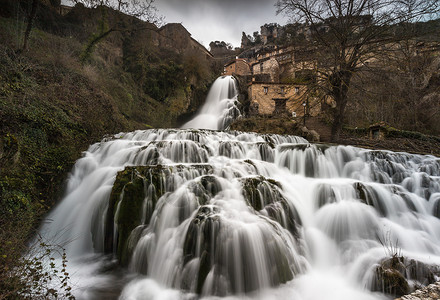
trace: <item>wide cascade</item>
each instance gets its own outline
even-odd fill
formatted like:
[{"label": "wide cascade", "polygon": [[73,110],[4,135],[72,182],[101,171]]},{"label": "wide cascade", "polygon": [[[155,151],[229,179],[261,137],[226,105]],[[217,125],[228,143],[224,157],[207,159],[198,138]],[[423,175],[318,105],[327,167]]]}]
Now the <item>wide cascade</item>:
[{"label": "wide cascade", "polygon": [[[118,134],[91,146],[77,162],[69,178],[66,195],[60,204],[49,216],[41,232],[50,239],[66,245],[75,292],[79,299],[101,299],[110,297],[124,299],[186,299],[211,298],[226,296],[230,299],[387,299],[388,295],[402,294],[414,286],[425,285],[438,279],[440,260],[440,159],[436,157],[368,150],[346,146],[328,146],[309,143],[300,137],[199,129],[155,129]],[[199,116],[184,126],[189,127],[223,129],[237,114],[234,99],[236,90],[231,77],[223,77],[216,82],[217,103],[211,92],[208,100],[211,106],[204,108]]]}]

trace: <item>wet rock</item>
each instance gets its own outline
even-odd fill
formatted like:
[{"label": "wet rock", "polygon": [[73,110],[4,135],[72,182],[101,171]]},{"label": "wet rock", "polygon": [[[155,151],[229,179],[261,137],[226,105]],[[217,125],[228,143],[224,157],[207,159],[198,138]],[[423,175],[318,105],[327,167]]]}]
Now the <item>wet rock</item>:
[{"label": "wet rock", "polygon": [[222,189],[220,182],[216,176],[211,175],[201,176],[200,180],[192,182],[188,187],[189,191],[195,195],[199,204],[200,205],[204,205],[208,203],[210,199],[216,196]]},{"label": "wet rock", "polygon": [[241,181],[243,187],[242,192],[245,199],[249,206],[250,206],[256,211],[279,223],[280,225],[289,230],[294,237],[299,237],[298,227],[302,224],[298,213],[294,206],[289,204],[288,202],[280,192],[281,184],[273,180],[260,176],[244,178]]},{"label": "wet rock", "polygon": [[439,271],[439,266],[431,266],[413,259],[409,260],[405,259],[406,272],[406,276],[411,280],[416,281],[417,286],[425,286],[429,284],[434,283],[436,278],[435,274]]},{"label": "wet rock", "polygon": [[219,155],[224,156],[231,158],[241,158],[241,157],[245,151],[244,152],[243,144],[239,142],[223,141],[219,143]]},{"label": "wet rock", "polygon": [[375,270],[375,279],[372,287],[372,291],[377,291],[389,294],[395,297],[400,297],[411,292],[412,285],[419,286],[425,286],[435,282],[436,277],[434,273],[438,272],[439,266],[431,266],[413,259],[409,259],[395,255],[392,257],[383,261]]},{"label": "wet rock", "polygon": [[355,190],[356,196],[359,200],[360,199],[362,203],[369,205],[375,208],[377,212],[383,216],[386,216],[388,213],[385,205],[382,198],[379,195],[374,189],[360,182],[356,182],[353,186]]},{"label": "wet rock", "polygon": [[[140,225],[148,225],[155,209],[158,199],[166,193],[175,190],[177,183],[174,181],[180,178],[185,179],[211,173],[213,168],[208,165],[186,165],[164,166],[160,165],[148,166],[127,167],[122,171],[118,172],[110,195],[105,224],[104,243],[104,251],[111,254],[116,248],[116,255],[122,265],[128,265],[132,247],[128,247],[128,242],[130,235],[135,228]],[[117,234],[115,237],[115,225],[117,230]]]},{"label": "wet rock", "polygon": [[436,300],[440,299],[440,282],[436,282],[436,283],[431,284],[421,289],[419,289],[408,295],[402,296],[401,298],[397,298],[394,300]]},{"label": "wet rock", "polygon": [[[220,208],[212,205],[206,205],[200,207],[195,216],[189,224],[183,247],[183,261],[185,274],[193,274],[192,278],[182,278],[181,287],[197,294],[208,294],[218,296],[225,296],[229,294],[246,293],[260,289],[265,286],[275,286],[293,279],[295,265],[283,240],[268,222],[265,226],[253,224],[242,228],[235,223],[229,223],[227,219],[223,219]],[[260,239],[255,240],[255,231]],[[263,276],[266,281],[262,281]],[[251,231],[249,226],[253,227]]]},{"label": "wet rock", "polygon": [[199,266],[197,276],[196,292],[200,294],[207,276],[214,264],[214,255],[216,248],[216,237],[218,236],[221,224],[220,218],[217,215],[219,211],[219,208],[215,206],[201,206],[196,215],[191,222],[188,228],[183,248],[184,265],[194,259],[199,259]]},{"label": "wet rock", "polygon": [[433,202],[433,210],[432,212],[435,217],[440,218],[440,193],[436,193],[431,195],[429,202]]},{"label": "wet rock", "polygon": [[318,208],[321,208],[322,206],[336,202],[336,197],[335,193],[330,184],[321,184],[317,187],[316,191],[317,190],[315,197],[316,204]]},{"label": "wet rock", "polygon": [[381,265],[376,268],[375,273],[375,279],[372,287],[372,291],[376,291],[392,295],[396,297],[399,297],[410,292],[410,288],[407,280],[402,273],[405,268],[402,257],[394,257],[389,260],[384,261]]}]

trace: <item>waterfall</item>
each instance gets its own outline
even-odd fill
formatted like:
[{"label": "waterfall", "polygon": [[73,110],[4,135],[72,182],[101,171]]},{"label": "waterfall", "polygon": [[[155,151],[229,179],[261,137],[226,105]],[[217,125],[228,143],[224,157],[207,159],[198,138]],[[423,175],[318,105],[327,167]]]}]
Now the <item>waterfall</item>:
[{"label": "waterfall", "polygon": [[237,101],[237,92],[235,80],[232,76],[222,76],[215,81],[210,90],[206,99],[205,103],[196,117],[182,126],[181,128],[194,128],[201,129],[222,130],[227,129],[231,122],[239,116],[240,112],[236,105]]},{"label": "waterfall", "polygon": [[91,146],[76,163],[69,178],[65,197],[47,218],[47,222],[40,233],[66,246],[76,296],[80,299],[98,299],[112,297],[122,299],[188,299],[225,297],[231,299],[385,299],[395,292],[388,284],[385,270],[396,258],[403,267],[402,277],[410,286],[425,285],[438,278],[440,261],[440,159],[433,156],[368,150],[347,146],[329,146],[309,143],[301,137],[226,131],[217,131],[185,128],[201,127],[213,129],[222,128],[235,113],[229,114],[236,93],[232,78],[224,77],[216,81],[200,114],[181,129],[156,129],[117,134]]}]

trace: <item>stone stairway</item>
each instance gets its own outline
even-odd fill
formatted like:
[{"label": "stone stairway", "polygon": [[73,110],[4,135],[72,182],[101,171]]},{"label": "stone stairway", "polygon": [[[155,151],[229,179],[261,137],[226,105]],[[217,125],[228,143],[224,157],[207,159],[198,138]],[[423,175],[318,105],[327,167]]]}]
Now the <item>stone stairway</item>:
[{"label": "stone stairway", "polygon": [[330,142],[331,140],[331,129],[330,125],[324,122],[321,118],[317,117],[307,117],[306,120],[306,125],[307,129],[311,130],[315,130],[320,136],[320,142]]}]

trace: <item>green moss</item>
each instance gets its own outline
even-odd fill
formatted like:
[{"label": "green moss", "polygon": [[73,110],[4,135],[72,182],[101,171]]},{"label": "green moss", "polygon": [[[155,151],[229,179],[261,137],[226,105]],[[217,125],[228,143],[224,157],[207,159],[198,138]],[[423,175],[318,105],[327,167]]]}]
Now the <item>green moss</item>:
[{"label": "green moss", "polygon": [[[13,10],[1,15],[10,15],[11,19],[0,17],[0,93],[0,228],[20,228],[22,232],[5,231],[0,240],[0,244],[17,236],[25,236],[20,242],[28,238],[44,214],[61,198],[63,183],[74,162],[81,157],[81,153],[91,144],[100,140],[105,134],[146,128],[175,126],[178,115],[169,113],[170,109],[165,103],[152,98],[148,93],[147,82],[139,82],[136,77],[145,75],[128,68],[123,63],[129,56],[124,46],[131,47],[134,56],[155,52],[160,54],[151,66],[159,76],[160,84],[168,85],[164,90],[171,95],[178,89],[187,88],[188,83],[181,79],[185,76],[180,55],[169,55],[152,44],[139,46],[142,39],[137,34],[122,38],[111,35],[98,46],[85,67],[79,59],[84,44],[96,26],[99,18],[94,11],[83,8],[65,18],[43,5],[39,7],[38,14],[27,51],[17,55],[22,39],[17,33],[24,33],[25,7],[16,5],[16,1],[7,1]],[[193,82],[194,91],[203,90],[214,80],[210,75]],[[195,112],[204,99],[207,93],[190,96],[196,105],[192,108]],[[177,106],[188,101],[188,94],[180,93],[174,100]],[[136,33],[151,32],[145,35],[151,38],[153,31],[145,30]],[[124,221],[127,231],[134,225]],[[121,21],[132,24],[133,19]],[[26,216],[17,221],[15,216]],[[162,193],[159,187],[158,194]]]},{"label": "green moss", "polygon": [[[148,225],[156,205],[158,199],[167,192],[173,191],[174,183],[167,186],[167,182],[172,178],[172,174],[181,174],[192,168],[206,174],[212,172],[212,167],[208,165],[180,165],[172,166],[152,165],[146,166],[127,167],[122,171],[118,172],[109,199],[109,205],[106,218],[104,250],[110,253],[113,251],[115,244],[117,250],[116,255],[122,265],[127,265],[131,254],[131,250],[128,246],[128,240],[131,233],[138,225]],[[218,184],[213,176],[203,176],[199,184],[207,195],[207,199],[218,192]],[[114,224],[116,223],[118,231],[118,235],[116,240],[114,240]],[[145,195],[149,188],[151,188],[152,194]],[[145,220],[142,224],[142,216],[145,215]],[[144,201],[148,201],[148,205],[144,205]]]},{"label": "green moss", "polygon": [[242,193],[248,205],[253,208],[257,212],[262,213],[263,209],[265,215],[277,222],[282,226],[290,231],[293,236],[299,237],[299,233],[297,227],[301,225],[301,220],[298,213],[295,208],[289,204],[280,191],[282,187],[280,183],[272,179],[269,179],[262,176],[255,177],[241,178],[242,189]]},{"label": "green moss", "polygon": [[123,195],[121,200],[118,204],[117,215],[115,216],[118,227],[118,246],[117,253],[123,265],[128,264],[127,245],[127,241],[130,234],[134,228],[141,224],[143,211],[142,210],[145,196],[144,181],[141,177],[137,177],[123,187]]}]

